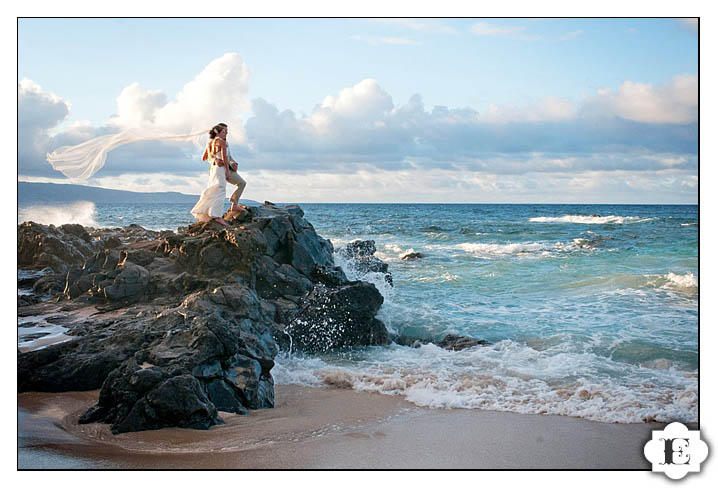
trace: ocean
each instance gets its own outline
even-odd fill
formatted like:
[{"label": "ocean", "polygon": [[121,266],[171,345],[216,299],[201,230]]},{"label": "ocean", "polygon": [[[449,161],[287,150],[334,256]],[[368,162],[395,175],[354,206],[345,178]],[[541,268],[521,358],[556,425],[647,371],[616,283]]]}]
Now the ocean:
[{"label": "ocean", "polygon": [[[350,278],[372,281],[386,299],[378,315],[392,333],[437,340],[450,333],[488,340],[492,344],[454,352],[429,344],[416,348],[394,344],[311,355],[281,352],[272,371],[277,384],[328,385],[401,396],[420,407],[478,409],[573,416],[603,422],[698,421],[698,206],[658,205],[341,204],[300,204],[308,221],[337,248],[357,239],[376,241],[377,256],[389,264],[393,288],[377,273],[362,275],[338,255],[334,256]],[[134,205],[77,203],[70,206],[19,209],[19,219],[50,223],[74,222],[97,227],[125,226],[134,223],[150,229],[173,229],[191,223],[190,204],[138,204]],[[412,262],[400,258],[412,251],[426,256]]]}]

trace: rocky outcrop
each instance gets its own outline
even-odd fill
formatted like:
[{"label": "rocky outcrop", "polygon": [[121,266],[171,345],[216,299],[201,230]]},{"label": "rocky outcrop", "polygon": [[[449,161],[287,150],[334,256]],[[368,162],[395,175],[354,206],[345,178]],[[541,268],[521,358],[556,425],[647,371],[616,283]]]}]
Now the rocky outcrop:
[{"label": "rocky outcrop", "polygon": [[[384,299],[373,284],[349,280],[333,260],[333,244],[317,235],[298,206],[279,207],[269,204],[246,209],[225,228],[216,223],[196,223],[176,231],[152,232],[135,225],[124,228],[94,229],[77,225],[56,227],[27,223],[18,226],[18,259],[21,267],[31,269],[48,268],[43,275],[32,276],[33,294],[18,297],[19,315],[60,313],[47,319],[67,327],[72,340],[18,355],[18,391],[100,390],[98,402],[82,416],[81,422],[109,422],[114,433],[168,427],[206,428],[221,422],[221,412],[241,413],[274,406],[274,387],[271,371],[280,346],[312,352],[358,345],[384,344],[390,340],[383,324],[375,317]],[[372,266],[381,268],[377,258],[371,257]]]},{"label": "rocky outcrop", "polygon": [[66,224],[59,227],[52,226],[45,226],[30,222],[18,226],[17,244],[18,252],[18,267],[39,270],[47,267],[56,273],[64,273],[71,265],[83,263],[89,256],[100,248],[100,243],[93,239],[82,226],[74,224]]},{"label": "rocky outcrop", "polygon": [[371,240],[363,241],[359,240],[349,243],[339,251],[342,258],[348,262],[349,266],[359,274],[364,275],[368,273],[376,273],[383,274],[385,280],[388,284],[393,285],[393,281],[392,276],[388,269],[388,265],[374,255],[376,251],[375,241]]}]

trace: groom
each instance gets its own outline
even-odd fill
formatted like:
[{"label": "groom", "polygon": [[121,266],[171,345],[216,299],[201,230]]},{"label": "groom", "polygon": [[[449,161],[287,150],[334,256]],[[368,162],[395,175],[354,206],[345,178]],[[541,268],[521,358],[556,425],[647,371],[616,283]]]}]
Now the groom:
[{"label": "groom", "polygon": [[230,163],[229,166],[229,176],[227,179],[228,182],[236,186],[237,188],[230,197],[231,206],[230,209],[231,212],[240,212],[245,208],[239,204],[240,197],[246,186],[246,181],[237,173],[238,163],[232,159],[228,150],[228,155]]}]

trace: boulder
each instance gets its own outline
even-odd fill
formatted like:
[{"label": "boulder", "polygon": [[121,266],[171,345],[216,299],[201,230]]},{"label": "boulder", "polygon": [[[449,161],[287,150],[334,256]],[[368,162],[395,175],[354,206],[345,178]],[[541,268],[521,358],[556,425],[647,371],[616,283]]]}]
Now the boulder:
[{"label": "boulder", "polygon": [[18,267],[37,270],[49,267],[56,273],[65,273],[71,265],[82,263],[98,249],[98,245],[92,241],[85,229],[79,225],[64,225],[58,228],[52,225],[48,226],[30,222],[18,225],[17,243],[18,247]]},{"label": "boulder", "polygon": [[375,241],[371,240],[362,241],[360,240],[349,243],[338,251],[342,258],[347,261],[348,266],[354,270],[359,277],[362,277],[369,273],[376,273],[383,274],[385,280],[388,284],[393,285],[393,280],[391,274],[388,270],[388,265],[378,258],[373,256],[376,251]]},{"label": "boulder", "polygon": [[389,343],[389,335],[383,323],[374,317],[383,303],[383,297],[372,283],[356,281],[340,287],[330,288],[323,285],[316,285],[312,292],[302,301],[303,305],[284,332],[292,337],[292,342],[296,349],[309,352],[325,351],[353,346],[380,345]]},{"label": "boulder", "polygon": [[431,343],[451,351],[457,351],[477,346],[482,346],[491,345],[488,341],[471,337],[451,334],[447,334],[440,340],[435,340],[404,335],[394,338],[394,342],[403,346],[409,346],[413,348],[417,348],[423,345]]},{"label": "boulder", "polygon": [[[215,223],[196,223],[173,231],[153,232],[132,224],[124,228],[96,229],[69,224],[58,228],[28,222],[18,226],[18,261],[29,268],[51,268],[43,274],[32,275],[33,296],[18,296],[18,315],[49,314],[47,320],[66,327],[71,340],[18,355],[18,392],[88,390],[101,389],[97,404],[85,412],[79,421],[110,423],[113,434],[174,426],[204,429],[221,422],[220,412],[244,413],[274,406],[274,383],[271,372],[280,346],[311,351],[389,343],[386,327],[375,317],[384,300],[374,285],[359,281],[351,282],[333,260],[333,244],[317,235],[299,206],[280,207],[267,204],[229,217],[227,228]],[[386,270],[367,245],[356,250],[378,269]],[[45,294],[59,294],[50,302]]]},{"label": "boulder", "polygon": [[405,255],[401,257],[401,260],[408,261],[412,261],[418,259],[423,258],[426,256],[422,253],[418,252],[413,252]]}]

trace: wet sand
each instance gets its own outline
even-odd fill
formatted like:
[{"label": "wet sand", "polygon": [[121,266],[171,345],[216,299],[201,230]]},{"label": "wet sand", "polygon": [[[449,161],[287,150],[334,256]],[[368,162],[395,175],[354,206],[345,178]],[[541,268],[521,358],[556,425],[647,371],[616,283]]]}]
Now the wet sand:
[{"label": "wet sand", "polygon": [[26,393],[18,395],[18,469],[72,468],[85,469],[337,469],[345,468],[384,469],[629,469],[651,470],[643,456],[643,446],[653,430],[662,428],[664,424],[607,424],[560,416],[532,415],[463,409],[437,410],[417,407],[401,398],[332,387],[316,388],[280,385],[276,387],[277,406],[273,409],[254,411],[248,416],[220,413],[226,424],[204,431],[172,428],[143,432],[112,435],[107,424],[78,425],[77,418],[97,400],[98,391],[51,394],[45,393]]}]

